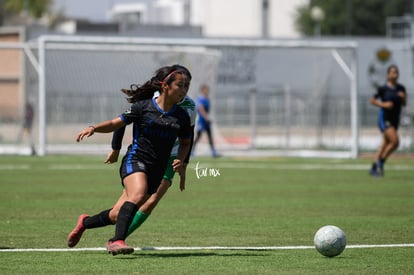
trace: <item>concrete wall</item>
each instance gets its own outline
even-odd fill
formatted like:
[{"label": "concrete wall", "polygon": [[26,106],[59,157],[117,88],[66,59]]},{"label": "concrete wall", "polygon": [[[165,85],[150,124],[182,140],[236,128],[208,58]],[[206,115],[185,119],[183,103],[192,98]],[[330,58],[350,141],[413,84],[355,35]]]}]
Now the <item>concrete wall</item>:
[{"label": "concrete wall", "polygon": [[[20,49],[0,49],[0,121],[5,122],[14,122],[20,118],[20,111],[23,97],[22,84],[24,80],[23,75],[23,64],[22,60],[23,56]],[[19,28],[2,28],[0,31],[0,43],[17,43],[24,40],[24,36],[22,30]]]}]

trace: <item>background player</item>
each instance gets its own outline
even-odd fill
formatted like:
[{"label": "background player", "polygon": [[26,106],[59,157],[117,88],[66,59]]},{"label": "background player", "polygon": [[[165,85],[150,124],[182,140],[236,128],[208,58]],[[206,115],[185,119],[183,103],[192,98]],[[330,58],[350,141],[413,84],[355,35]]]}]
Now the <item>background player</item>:
[{"label": "background player", "polygon": [[399,145],[398,129],[400,120],[401,108],[406,105],[407,97],[405,87],[397,82],[399,77],[399,71],[397,65],[391,65],[387,70],[387,82],[382,86],[378,88],[377,93],[370,98],[370,103],[375,106],[380,107],[378,119],[379,127],[383,135],[383,140],[381,145],[376,154],[374,161],[370,170],[370,175],[375,176],[384,176],[384,165],[386,160]]},{"label": "background player", "polygon": [[32,133],[32,128],[34,116],[34,110],[33,105],[29,102],[27,102],[25,106],[23,122],[22,128],[19,132],[17,139],[17,143],[20,144],[22,141],[24,134],[28,137],[30,145],[31,150],[31,154],[34,155],[36,154]]},{"label": "background player", "polygon": [[207,85],[203,84],[200,89],[201,89],[201,95],[198,97],[196,102],[198,115],[197,126],[197,130],[193,151],[196,145],[200,138],[202,133],[205,131],[207,134],[208,139],[211,151],[213,157],[217,157],[219,156],[216,151],[214,146],[213,137],[212,139],[211,121],[209,115],[210,109],[209,88]]}]

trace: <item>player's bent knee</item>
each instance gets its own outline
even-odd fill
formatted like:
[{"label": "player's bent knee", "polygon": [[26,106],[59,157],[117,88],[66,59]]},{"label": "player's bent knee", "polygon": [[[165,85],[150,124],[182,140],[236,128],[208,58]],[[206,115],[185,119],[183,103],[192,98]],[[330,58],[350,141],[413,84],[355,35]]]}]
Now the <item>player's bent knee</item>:
[{"label": "player's bent knee", "polygon": [[394,149],[397,149],[399,147],[399,143],[400,144],[398,139],[392,143],[394,147]]},{"label": "player's bent knee", "polygon": [[391,137],[389,142],[393,147],[394,148],[398,148],[399,144],[399,140],[398,136],[393,136],[395,137]]},{"label": "player's bent knee", "polygon": [[147,200],[147,196],[144,195],[139,193],[140,194],[133,194],[128,197],[128,201],[137,205],[142,205]]},{"label": "player's bent knee", "polygon": [[112,223],[115,224],[116,222],[119,211],[119,208],[118,210],[112,209],[109,213],[109,217]]}]

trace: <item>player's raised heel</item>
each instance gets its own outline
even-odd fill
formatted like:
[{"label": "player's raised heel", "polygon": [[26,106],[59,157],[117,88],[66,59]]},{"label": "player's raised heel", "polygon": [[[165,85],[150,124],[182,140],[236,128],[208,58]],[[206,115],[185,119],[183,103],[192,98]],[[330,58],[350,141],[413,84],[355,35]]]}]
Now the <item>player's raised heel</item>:
[{"label": "player's raised heel", "polygon": [[83,225],[83,220],[90,216],[86,214],[81,214],[83,215],[80,215],[77,221],[77,223],[75,227],[69,234],[67,239],[67,243],[68,247],[74,247],[80,240],[83,233],[86,229]]},{"label": "player's raised heel", "polygon": [[378,171],[378,175],[380,176],[384,176],[384,163],[380,161],[377,162]]},{"label": "player's raised heel", "polygon": [[108,253],[113,255],[114,256],[120,254],[131,254],[134,252],[134,248],[127,246],[123,240],[118,240],[116,241],[109,241],[106,246],[107,250]]},{"label": "player's raised heel", "polygon": [[379,172],[375,169],[370,169],[369,174],[374,177],[379,177],[380,176]]}]

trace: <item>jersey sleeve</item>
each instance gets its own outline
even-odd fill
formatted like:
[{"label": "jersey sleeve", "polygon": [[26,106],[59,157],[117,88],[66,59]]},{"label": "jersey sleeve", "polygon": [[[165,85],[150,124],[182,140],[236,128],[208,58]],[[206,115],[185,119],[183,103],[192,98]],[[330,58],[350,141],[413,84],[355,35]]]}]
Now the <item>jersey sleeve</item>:
[{"label": "jersey sleeve", "polygon": [[181,128],[180,129],[178,135],[179,138],[189,139],[192,137],[193,133],[191,130],[192,129],[190,119],[187,113],[185,111],[183,112]]},{"label": "jersey sleeve", "polygon": [[125,126],[118,129],[113,132],[112,143],[112,149],[115,150],[120,150],[122,147],[122,142],[126,127],[127,126]]},{"label": "jersey sleeve", "polygon": [[208,101],[207,99],[200,96],[197,100],[196,104],[197,108],[197,109],[201,107],[201,106],[206,109],[207,109],[208,105]]},{"label": "jersey sleeve", "polygon": [[396,95],[392,97],[390,101],[391,101],[395,104],[399,104],[398,105],[402,104],[402,100],[403,100],[401,96],[398,94],[401,92],[405,94],[406,94],[406,91],[404,86],[400,84],[399,83],[397,87],[396,91],[397,89],[397,93]]},{"label": "jersey sleeve", "polygon": [[191,156],[194,143],[194,130],[195,126],[193,124],[191,127],[190,147],[189,151],[184,161],[184,163],[187,163],[188,165]]},{"label": "jersey sleeve", "polygon": [[404,92],[402,93],[406,94],[406,90],[405,86],[404,86],[400,84],[398,86],[398,92]]},{"label": "jersey sleeve", "polygon": [[379,99],[383,99],[385,94],[386,90],[384,86],[381,86],[377,88],[377,92],[373,95],[374,98]]},{"label": "jersey sleeve", "polygon": [[194,102],[193,108],[192,108],[190,113],[189,113],[191,124],[191,126],[194,126],[196,121],[197,113],[197,111],[195,109],[195,104]]},{"label": "jersey sleeve", "polygon": [[196,121],[197,116],[196,103],[194,100],[187,96],[185,101],[186,105],[183,109],[186,110],[190,118],[191,125],[194,126]]},{"label": "jersey sleeve", "polygon": [[142,106],[141,102],[143,101],[139,101],[135,103],[129,108],[129,109],[119,116],[122,121],[126,124],[130,124],[135,121],[141,116],[142,112]]}]

